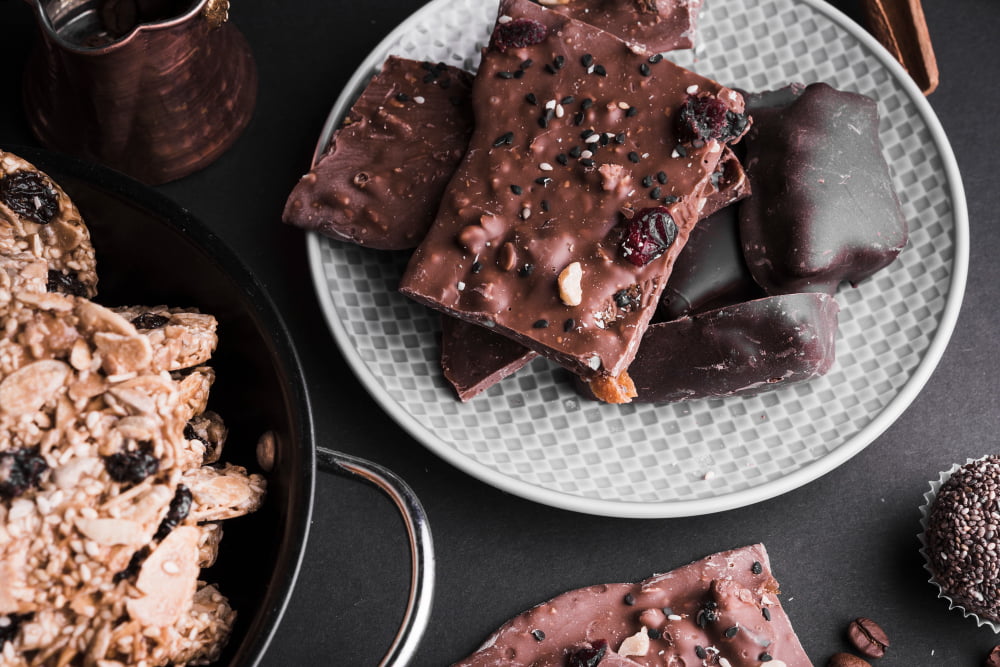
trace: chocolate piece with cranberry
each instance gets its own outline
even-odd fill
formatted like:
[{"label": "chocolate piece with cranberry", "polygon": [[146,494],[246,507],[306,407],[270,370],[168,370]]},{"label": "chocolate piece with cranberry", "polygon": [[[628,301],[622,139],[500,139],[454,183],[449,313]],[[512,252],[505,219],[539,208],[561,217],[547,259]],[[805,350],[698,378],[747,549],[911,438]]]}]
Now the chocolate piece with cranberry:
[{"label": "chocolate piece with cranberry", "polygon": [[907,226],[880,145],[876,101],[858,94],[839,91],[822,82],[748,97],[755,124],[746,137],[744,163],[754,195],[741,203],[741,233],[746,261],[757,282],[770,294],[815,291],[833,294],[843,280],[855,284],[891,263],[907,243]]},{"label": "chocolate piece with cranberry", "polygon": [[625,41],[637,44],[652,52],[664,52],[693,47],[696,34],[696,21],[702,0],[535,0],[540,4],[611,33]]},{"label": "chocolate piece with cranberry", "polygon": [[[469,148],[446,193],[434,225],[411,259],[400,285],[402,293],[448,314],[488,326],[581,375],[619,375],[629,365],[672,267],[704,205],[706,188],[727,142],[737,140],[749,124],[740,94],[664,60],[654,59],[606,33],[524,0],[503,0],[498,21],[474,83],[475,131]],[[665,177],[645,188],[643,181],[662,172]]]},{"label": "chocolate piece with cranberry", "polygon": [[379,73],[370,82],[333,136],[329,149],[309,173],[304,176],[289,195],[283,215],[284,222],[334,238],[377,249],[396,250],[413,248],[421,241],[434,216],[447,183],[465,151],[472,128],[472,114],[469,98],[472,76],[454,67],[389,56]]},{"label": "chocolate piece with cranberry", "polygon": [[561,667],[580,665],[622,666],[649,665],[728,665],[732,667],[758,667],[769,664],[799,667],[811,665],[779,600],[779,584],[772,574],[765,546],[758,544],[716,554],[634,584],[621,583],[593,586],[568,592],[532,608],[501,626],[476,652],[456,663],[454,667],[506,666]]}]

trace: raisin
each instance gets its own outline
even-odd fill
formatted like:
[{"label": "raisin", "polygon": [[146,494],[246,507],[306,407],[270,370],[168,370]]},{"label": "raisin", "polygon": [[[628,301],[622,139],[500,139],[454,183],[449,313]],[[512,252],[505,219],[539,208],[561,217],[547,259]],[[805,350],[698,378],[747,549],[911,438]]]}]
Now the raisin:
[{"label": "raisin", "polygon": [[733,112],[718,98],[708,95],[702,96],[690,96],[682,107],[678,116],[678,131],[682,139],[707,141],[712,139],[727,142],[740,137],[746,129],[749,123],[748,115]]},{"label": "raisin", "polygon": [[48,224],[59,210],[58,196],[54,188],[45,176],[37,172],[20,170],[9,174],[0,180],[0,199],[8,207],[20,216],[41,224]]},{"label": "raisin", "polygon": [[167,514],[161,522],[155,535],[154,539],[158,541],[162,540],[188,516],[192,505],[192,495],[189,489],[184,484],[179,484],[172,500],[169,506]]},{"label": "raisin", "polygon": [[77,274],[73,272],[64,273],[58,270],[50,269],[48,272],[46,288],[48,292],[57,292],[77,296],[87,296],[87,288],[78,278]]},{"label": "raisin", "polygon": [[661,255],[668,249],[675,239],[677,234],[677,227],[672,217],[667,209],[663,207],[654,207],[641,210],[628,222],[625,238],[622,243],[623,256],[636,266],[644,266]]},{"label": "raisin", "polygon": [[170,321],[169,317],[150,312],[145,312],[133,318],[131,322],[133,326],[140,330],[161,328]]},{"label": "raisin", "polygon": [[22,495],[30,488],[38,486],[42,474],[48,469],[48,465],[40,455],[37,448],[21,448],[0,453],[0,497],[8,500]]},{"label": "raisin", "polygon": [[540,22],[530,19],[517,19],[506,23],[498,24],[493,33],[490,46],[502,52],[510,48],[518,48],[530,46],[542,42],[547,36],[547,27]]},{"label": "raisin", "polygon": [[199,434],[196,430],[192,422],[188,422],[185,426],[183,432],[184,438],[188,440],[197,440],[203,444],[205,448],[204,459],[210,459],[214,457],[216,450],[216,446],[215,444]]},{"label": "raisin", "polygon": [[159,461],[153,456],[151,443],[145,442],[140,445],[138,450],[117,453],[104,458],[105,467],[110,477],[116,482],[133,484],[139,484],[148,476],[156,474],[159,468]]},{"label": "raisin", "polygon": [[604,657],[608,649],[608,642],[602,639],[595,642],[589,647],[580,648],[574,651],[567,656],[566,667],[597,667]]},{"label": "raisin", "polygon": [[150,553],[150,547],[144,546],[132,554],[133,555],[125,569],[118,572],[113,576],[113,583],[118,583],[121,581],[132,578],[137,574],[143,563]]},{"label": "raisin", "polygon": [[16,637],[22,622],[31,618],[34,615],[30,613],[24,614],[13,613],[8,615],[0,615],[0,650],[8,642],[13,642]]}]

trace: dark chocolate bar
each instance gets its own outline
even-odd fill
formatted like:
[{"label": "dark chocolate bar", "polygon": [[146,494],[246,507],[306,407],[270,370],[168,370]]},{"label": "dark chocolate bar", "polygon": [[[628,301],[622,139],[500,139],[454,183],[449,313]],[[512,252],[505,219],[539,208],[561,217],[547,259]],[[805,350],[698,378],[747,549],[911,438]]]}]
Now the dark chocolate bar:
[{"label": "dark chocolate bar", "polygon": [[445,379],[454,387],[461,401],[467,401],[518,370],[528,363],[537,355],[518,343],[478,325],[442,314],[441,364]]},{"label": "dark chocolate bar", "polygon": [[333,136],[329,149],[311,171],[300,180],[288,198],[283,215],[284,222],[340,240],[383,250],[411,249],[420,243],[433,219],[447,183],[465,151],[473,124],[470,97],[472,75],[453,67],[389,56],[379,73],[370,82]]},{"label": "dark chocolate bar", "polygon": [[475,131],[467,154],[451,182],[434,225],[410,261],[399,287],[404,294],[445,313],[490,327],[583,376],[617,376],[629,365],[673,265],[704,205],[705,190],[727,141],[738,139],[749,125],[740,95],[712,81],[628,45],[606,33],[524,0],[503,0],[498,21],[474,83]]},{"label": "dark chocolate bar", "polygon": [[843,280],[856,284],[892,262],[907,242],[907,226],[880,145],[876,101],[858,94],[840,91],[822,83],[747,97],[755,123],[745,139],[745,166],[754,194],[741,203],[741,233],[746,261],[757,282],[770,294],[818,291],[833,294]]},{"label": "dark chocolate bar", "polygon": [[540,4],[611,33],[625,41],[639,45],[653,53],[693,48],[696,33],[696,20],[703,0],[535,0]]},{"label": "dark chocolate bar", "polygon": [[779,585],[771,571],[767,553],[762,543],[716,554],[641,582],[598,585],[567,592],[532,608],[501,626],[478,650],[452,667],[563,667],[567,665],[646,666],[716,665],[722,667],[812,667],[779,600]]}]

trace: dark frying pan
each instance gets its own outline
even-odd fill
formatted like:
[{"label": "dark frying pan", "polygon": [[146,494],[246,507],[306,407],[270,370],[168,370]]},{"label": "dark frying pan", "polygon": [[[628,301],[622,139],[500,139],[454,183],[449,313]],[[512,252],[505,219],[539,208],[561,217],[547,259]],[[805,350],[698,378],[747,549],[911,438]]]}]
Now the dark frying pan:
[{"label": "dark frying pan", "polygon": [[263,509],[246,517],[226,521],[218,562],[202,578],[217,584],[238,612],[236,628],[218,664],[232,667],[258,664],[272,638],[291,595],[306,546],[313,505],[316,468],[367,481],[387,494],[402,514],[409,537],[412,565],[410,598],[398,633],[381,664],[405,665],[413,655],[429,619],[434,577],[433,545],[425,513],[410,488],[393,473],[373,463],[316,446],[310,405],[300,364],[285,325],[259,282],[212,231],[170,200],[138,182],[108,169],[39,149],[13,146],[5,148],[41,168],[71,196],[90,228],[98,260],[99,294],[96,300],[106,305],[146,304],[197,307],[219,318],[219,347],[211,362],[217,375],[208,406],[223,416],[230,430],[223,459],[259,472],[255,448],[262,433],[273,434],[273,467],[267,472],[268,492]]}]

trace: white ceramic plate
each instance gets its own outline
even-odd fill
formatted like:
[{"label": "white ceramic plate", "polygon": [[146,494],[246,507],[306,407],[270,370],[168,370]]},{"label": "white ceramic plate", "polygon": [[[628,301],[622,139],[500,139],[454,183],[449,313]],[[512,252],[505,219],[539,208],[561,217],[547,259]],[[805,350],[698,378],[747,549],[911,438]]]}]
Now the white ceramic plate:
[{"label": "white ceramic plate", "polygon": [[[821,0],[707,0],[701,14],[696,50],[671,54],[675,61],[723,83],[749,90],[769,90],[793,82],[822,82],[875,97],[879,104],[881,141],[911,230],[910,244],[892,265],[856,288],[843,288],[836,297],[841,307],[836,363],[826,377],[752,397],[695,401],[666,405],[605,405],[579,399],[562,371],[541,358],[465,405],[458,401],[440,373],[436,338],[439,317],[396,292],[407,253],[384,253],[309,235],[308,252],[315,285],[333,336],[362,383],[394,419],[418,440],[458,468],[500,489],[549,505],[587,513],[626,517],[670,517],[696,515],[744,506],[789,491],[830,471],[874,441],[910,404],[935,368],[953,330],[964,290],[968,258],[968,224],[964,192],[951,148],[930,106],[897,62],[859,26]],[[333,107],[318,146],[325,147],[343,115],[388,54],[449,63],[473,71],[496,18],[495,0],[434,0],[403,22],[363,62]]]}]

